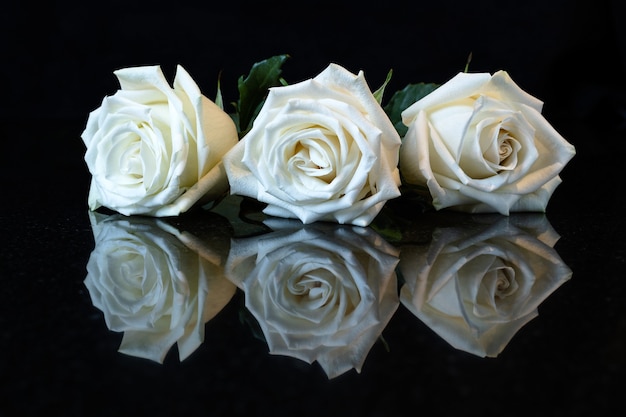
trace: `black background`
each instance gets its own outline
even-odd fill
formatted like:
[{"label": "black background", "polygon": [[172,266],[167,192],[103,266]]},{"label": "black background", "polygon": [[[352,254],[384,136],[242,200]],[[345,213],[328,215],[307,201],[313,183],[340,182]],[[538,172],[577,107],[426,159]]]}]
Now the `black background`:
[{"label": "black background", "polygon": [[293,57],[284,68],[287,81],[294,82],[315,76],[332,60],[355,72],[363,69],[373,89],[381,85],[389,68],[395,71],[388,91],[394,91],[411,82],[444,82],[463,69],[468,55],[473,53],[470,71],[490,72],[505,68],[521,87],[544,101],[546,114],[552,120],[574,113],[589,118],[601,105],[605,123],[615,119],[618,108],[623,110],[624,75],[626,62],[625,5],[617,0],[538,1],[406,2],[387,1],[370,4],[338,1],[301,3],[285,2],[155,2],[111,0],[99,3],[47,2],[35,5],[28,2],[12,2],[2,7],[3,62],[1,74],[5,84],[1,115],[9,119],[43,118],[84,120],[90,110],[95,109],[105,95],[113,94],[118,86],[112,71],[127,66],[160,64],[170,79],[177,64],[183,65],[209,97],[214,98],[218,73],[222,72],[222,87],[227,101],[236,99],[236,79],[247,72],[253,63],[276,54],[289,54]]},{"label": "black background", "polygon": [[[0,111],[0,154],[2,202],[0,206],[0,415],[92,416],[121,415],[401,415],[538,415],[569,416],[608,415],[624,408],[619,385],[626,375],[626,298],[624,238],[623,156],[626,133],[626,7],[621,0],[542,1],[322,2],[139,2],[114,0],[99,2],[9,2],[0,15],[1,78]],[[94,243],[87,217],[88,174],[83,159],[84,149],[80,136],[90,112],[119,87],[112,71],[122,67],[160,64],[171,81],[177,64],[184,66],[207,96],[214,99],[219,72],[226,103],[237,99],[236,81],[256,62],[277,54],[290,54],[282,73],[290,84],[316,75],[333,61],[354,72],[363,70],[371,88],[377,88],[393,68],[389,93],[415,82],[444,82],[463,69],[471,51],[470,71],[493,72],[504,68],[524,90],[544,101],[544,115],[576,148],[578,153],[562,172],[563,181],[548,206],[548,219],[562,236],[556,248],[575,275],[540,308],[540,316],[526,326],[497,360],[485,360],[455,351],[402,309],[390,324],[385,337],[396,348],[389,354],[379,347],[371,351],[362,374],[351,373],[329,382],[318,367],[267,355],[266,348],[237,321],[237,299],[207,329],[207,342],[187,361],[180,364],[174,351],[162,367],[116,353],[122,336],[107,330],[100,312],[92,306],[83,284],[86,263]]]},{"label": "black background", "polygon": [[[544,115],[581,153],[594,157],[593,163],[611,160],[623,150],[626,127],[626,30],[621,22],[626,21],[626,5],[618,0],[482,1],[466,2],[383,1],[372,4],[339,1],[296,4],[292,2],[178,1],[174,3],[112,0],[96,4],[67,2],[12,2],[4,6],[0,24],[3,63],[0,67],[0,76],[4,83],[0,110],[5,148],[0,163],[8,172],[0,181],[5,189],[17,185],[16,190],[28,202],[43,194],[75,192],[75,188],[49,185],[58,179],[42,174],[41,160],[68,184],[78,181],[77,187],[86,188],[81,180],[86,171],[82,158],[85,149],[80,138],[89,113],[100,105],[104,96],[113,94],[120,87],[112,71],[123,67],[160,64],[171,83],[178,64],[186,68],[205,95],[214,100],[219,76],[227,112],[233,109],[227,104],[238,99],[237,78],[247,74],[254,63],[279,53],[292,56],[283,67],[284,78],[291,83],[315,76],[333,61],[356,73],[362,69],[373,90],[382,84],[390,68],[395,71],[382,102],[409,83],[426,82],[443,83],[463,69],[471,52],[470,71],[493,72],[504,68],[519,86],[544,102]],[[593,176],[580,177],[587,187],[595,187]]]}]

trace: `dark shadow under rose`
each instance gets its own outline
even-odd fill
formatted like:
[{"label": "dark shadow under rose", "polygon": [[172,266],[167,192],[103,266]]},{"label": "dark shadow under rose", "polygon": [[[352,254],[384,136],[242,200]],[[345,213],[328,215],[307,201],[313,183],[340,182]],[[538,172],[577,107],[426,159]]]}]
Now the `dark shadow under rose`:
[{"label": "dark shadow under rose", "polygon": [[84,281],[94,306],[102,311],[108,328],[113,331],[124,332],[119,351],[126,354],[162,363],[173,345],[177,343],[179,359],[184,360],[204,342],[204,326],[230,301],[237,288],[223,276],[223,265],[228,249],[228,241],[217,242],[217,246],[210,245],[186,232],[181,232],[164,221],[143,217],[107,216],[97,212],[89,212],[96,244],[87,264],[88,274]]},{"label": "dark shadow under rose", "polygon": [[233,240],[225,269],[228,278],[244,291],[246,307],[259,323],[271,354],[289,356],[311,363],[318,361],[330,380],[354,368],[360,373],[367,355],[399,305],[395,268],[399,260],[397,250],[369,228],[346,226],[320,222],[305,226],[299,221],[271,219],[265,222],[275,231],[263,235]]},{"label": "dark shadow under rose", "polygon": [[554,291],[571,277],[572,272],[559,256],[553,247],[559,238],[544,214],[515,214],[508,217],[483,215],[472,217],[476,222],[457,227],[436,228],[429,245],[406,245],[401,248],[399,270],[405,282],[400,291],[401,303],[434,331],[454,347],[481,357],[496,357],[523,326],[538,315],[538,306]]}]

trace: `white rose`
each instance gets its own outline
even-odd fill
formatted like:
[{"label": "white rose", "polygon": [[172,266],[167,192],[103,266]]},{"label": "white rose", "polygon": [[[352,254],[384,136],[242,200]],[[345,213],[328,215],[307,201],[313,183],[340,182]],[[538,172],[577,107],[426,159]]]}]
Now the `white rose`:
[{"label": "white rose", "polygon": [[[290,356],[311,363],[317,361],[331,379],[354,368],[359,373],[368,353],[399,305],[395,267],[398,263],[397,250],[370,229],[350,227],[327,223],[305,226],[298,222],[298,227],[285,229],[254,237],[233,240],[225,268],[227,276],[244,291],[246,307],[258,321],[272,354]],[[283,220],[293,225],[294,221]],[[268,223],[275,228],[277,223]]]},{"label": "white rose", "polygon": [[[84,283],[89,292],[93,305],[103,312],[106,324],[111,331],[124,332],[119,351],[128,355],[145,358],[162,363],[171,347],[177,342],[180,361],[184,360],[204,342],[204,325],[219,312],[235,294],[236,286],[224,277],[223,266],[226,255],[207,247],[188,233],[181,233],[167,224],[150,218],[140,217],[106,216],[99,213],[90,212],[95,241],[95,246],[90,256],[87,266],[88,273]],[[221,246],[228,247],[228,242],[222,242]]]},{"label": "white rose", "polygon": [[545,120],[541,113],[543,103],[520,89],[503,70],[492,75],[485,73],[461,73],[403,111],[403,121],[408,127],[400,152],[400,169],[405,181],[410,184],[426,185],[432,197],[433,205],[437,210],[448,207],[459,211],[478,212],[498,212],[504,214],[520,211],[545,211],[549,199],[561,180],[559,174],[575,153],[575,149]]},{"label": "white rose", "polygon": [[401,248],[399,270],[405,282],[400,291],[401,303],[427,325],[455,348],[483,357],[495,357],[500,353],[519,329],[538,315],[538,306],[554,291],[571,277],[572,271],[562,260],[552,246],[557,241],[558,237],[543,214],[519,214],[509,217],[501,218],[492,224],[471,224],[460,227],[437,228],[429,245],[417,246],[408,245]]},{"label": "white rose", "polygon": [[288,218],[298,218],[304,223],[326,220],[340,223],[367,226],[379,212],[387,200],[399,196],[400,179],[397,166],[400,137],[368,86],[361,71],[357,76],[332,63],[315,78],[292,85],[272,88],[249,133],[225,156],[224,161],[232,193],[248,196],[267,204],[265,214]]},{"label": "white rose", "polygon": [[159,66],[147,66],[120,69],[114,72],[122,87],[115,94],[104,98],[100,107],[90,113],[82,138],[87,148],[85,159],[92,178],[88,201],[91,211],[103,206],[127,215],[140,214],[156,216],[174,216],[186,211],[202,198],[213,198],[228,190],[228,182],[220,159],[238,140],[236,128],[230,116],[202,94],[194,81],[182,67],[178,66],[173,88],[169,86]]}]

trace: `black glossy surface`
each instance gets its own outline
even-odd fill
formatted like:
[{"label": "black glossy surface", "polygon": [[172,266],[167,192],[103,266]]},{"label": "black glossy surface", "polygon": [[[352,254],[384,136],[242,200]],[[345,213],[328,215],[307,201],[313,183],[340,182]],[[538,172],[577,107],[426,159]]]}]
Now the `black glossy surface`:
[{"label": "black glossy surface", "polygon": [[[193,31],[184,33],[180,18],[168,37],[160,32],[156,38],[164,47],[151,46],[146,31],[157,12],[126,35],[112,36],[142,13],[138,6],[118,15],[116,6],[94,17],[88,10],[50,5],[35,15],[25,5],[13,6],[18,19],[5,18],[5,30],[40,25],[49,36],[27,41],[26,48],[11,46],[2,73],[9,92],[0,126],[3,198],[0,207],[0,416],[180,416],[327,415],[390,416],[397,415],[570,416],[613,415],[624,408],[622,383],[626,375],[625,210],[623,160],[626,121],[623,88],[623,37],[612,23],[621,7],[617,2],[580,2],[576,9],[567,9],[569,2],[556,2],[523,30],[507,31],[493,44],[491,31],[474,32],[470,23],[455,27],[464,37],[447,32],[432,43],[414,41],[437,25],[436,19],[418,18],[431,29],[416,29],[415,13],[396,14],[390,5],[381,19],[381,28],[402,27],[401,42],[390,48],[388,31],[382,38],[354,22],[362,36],[354,36],[340,18],[331,22],[336,29],[323,42],[293,23],[288,43],[276,27],[260,38],[254,13],[244,15],[245,29],[232,36],[231,25],[243,22],[230,10],[204,20],[184,7],[177,13],[192,20]],[[84,150],[80,137],[88,112],[116,88],[111,69],[139,63],[186,63],[205,91],[212,91],[214,75],[225,65],[232,82],[255,61],[286,50],[294,56],[294,78],[311,76],[327,62],[344,56],[351,68],[368,65],[377,85],[393,61],[398,83],[445,78],[472,47],[477,70],[508,69],[520,85],[546,101],[546,117],[577,148],[577,154],[562,173],[563,181],[549,202],[546,218],[561,237],[553,247],[573,274],[538,306],[538,315],[519,330],[496,358],[483,358],[453,347],[401,304],[366,357],[361,373],[351,370],[331,380],[317,363],[310,364],[288,356],[268,354],[268,347],[241,319],[244,294],[238,289],[228,304],[205,326],[204,342],[182,363],[175,344],[161,364],[117,352],[123,335],[108,329],[102,311],[94,306],[84,281],[95,242],[86,204],[89,177],[82,158]],[[201,236],[229,236],[246,228],[209,213],[195,212],[170,221],[177,227]],[[425,245],[431,237],[432,225],[452,222],[444,213],[416,214],[414,234]],[[519,3],[516,24],[526,23],[530,5]],[[199,41],[213,22],[220,29],[206,45]],[[509,14],[487,6],[486,22]],[[423,59],[402,59],[416,47],[424,51]],[[602,56],[596,45],[607,42],[614,52]],[[427,9],[431,16],[444,10],[432,5]],[[135,47],[134,39],[146,47],[138,56]],[[242,38],[255,41],[236,49]],[[267,10],[261,14],[265,22],[274,15]],[[105,40],[94,41],[95,33],[105,33]],[[348,38],[345,44],[333,42],[336,36]],[[217,48],[212,61],[205,51]],[[582,21],[590,24],[589,30],[580,31]],[[535,49],[538,37],[546,42]],[[442,46],[454,44],[452,52]]]},{"label": "black glossy surface", "polygon": [[[101,311],[93,305],[84,283],[87,263],[95,244],[85,202],[88,176],[80,162],[81,146],[67,147],[74,159],[46,159],[46,172],[25,172],[26,180],[33,185],[39,177],[45,182],[14,192],[26,202],[17,207],[4,203],[0,220],[3,234],[1,311],[2,345],[2,405],[5,415],[141,415],[190,412],[194,415],[259,415],[273,413],[315,415],[329,411],[365,415],[391,415],[407,409],[447,416],[475,409],[488,416],[506,408],[508,415],[526,415],[542,411],[557,415],[580,415],[621,406],[619,382],[626,376],[626,283],[624,279],[624,240],[623,199],[614,191],[621,167],[614,165],[600,168],[613,182],[589,178],[586,167],[597,167],[602,157],[584,146],[562,174],[563,182],[548,205],[547,220],[561,237],[553,248],[574,274],[539,305],[538,315],[518,331],[497,358],[483,358],[452,347],[401,304],[383,332],[385,343],[375,342],[359,374],[354,369],[330,380],[321,367],[286,356],[269,355],[267,345],[255,337],[250,327],[241,322],[243,295],[239,289],[220,313],[206,324],[205,342],[181,363],[175,346],[168,352],[163,365],[117,352],[123,334],[108,330]],[[182,230],[215,239],[248,232],[233,216],[233,222],[200,210],[169,221]],[[416,214],[413,239],[425,244],[435,223],[455,224],[443,213]],[[46,124],[36,126],[68,138],[81,130],[80,125],[62,127]]]}]

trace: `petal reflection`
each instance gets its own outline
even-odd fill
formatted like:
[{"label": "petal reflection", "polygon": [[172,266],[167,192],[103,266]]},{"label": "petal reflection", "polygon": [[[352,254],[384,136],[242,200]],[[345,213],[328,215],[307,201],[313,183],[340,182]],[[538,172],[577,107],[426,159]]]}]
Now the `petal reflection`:
[{"label": "petal reflection", "polygon": [[246,307],[256,319],[263,333],[271,354],[290,356],[309,363],[318,362],[331,379],[353,369],[359,373],[368,353],[399,306],[395,268],[399,262],[398,249],[389,244],[371,229],[327,223],[304,225],[300,222],[283,219],[273,219],[265,222],[275,231],[259,236],[233,240],[225,269],[228,277],[244,291]]},{"label": "petal reflection", "polygon": [[150,218],[115,215],[109,216],[96,212],[89,212],[95,243],[87,265],[87,274],[84,283],[89,292],[93,305],[102,311],[108,328],[113,331],[124,332],[119,351],[126,354],[162,363],[173,345],[177,343],[179,359],[184,360],[203,343],[205,323],[215,316],[228,303],[235,293],[237,287],[224,277],[223,266],[228,250],[228,240],[215,242],[212,246],[186,232],[182,232],[161,220]]},{"label": "petal reflection", "polygon": [[435,228],[430,245],[406,245],[401,248],[399,270],[405,282],[400,291],[401,303],[426,324],[455,348],[483,357],[495,357],[499,355],[517,331],[538,315],[537,308],[550,294],[571,277],[572,272],[559,256],[553,247],[559,237],[543,214],[519,214],[508,217],[483,215],[471,218],[475,221],[456,226]]}]

